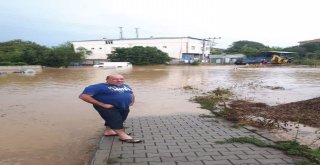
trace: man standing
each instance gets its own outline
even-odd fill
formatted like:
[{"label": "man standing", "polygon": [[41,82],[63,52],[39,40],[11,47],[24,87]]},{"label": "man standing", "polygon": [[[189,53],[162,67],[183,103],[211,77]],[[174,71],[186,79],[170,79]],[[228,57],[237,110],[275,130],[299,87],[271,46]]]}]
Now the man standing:
[{"label": "man standing", "polygon": [[93,107],[97,110],[100,115],[105,121],[106,129],[104,133],[105,136],[114,136],[118,135],[120,140],[124,142],[133,143],[139,143],[143,141],[137,139],[133,139],[129,134],[125,132],[123,124],[127,117],[129,112],[129,106],[132,106],[134,104],[135,98],[131,88],[126,84],[124,84],[124,77],[121,75],[109,75],[106,79],[106,83],[102,83],[91,85],[85,88],[81,95],[80,93],[79,98],[93,105]]}]

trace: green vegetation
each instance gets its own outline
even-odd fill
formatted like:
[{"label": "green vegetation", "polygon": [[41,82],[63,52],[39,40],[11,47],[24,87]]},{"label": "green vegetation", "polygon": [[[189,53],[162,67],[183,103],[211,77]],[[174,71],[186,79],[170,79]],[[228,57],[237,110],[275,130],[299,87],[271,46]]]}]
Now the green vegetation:
[{"label": "green vegetation", "polygon": [[193,61],[193,62],[189,64],[191,65],[199,65],[201,63],[198,61]]},{"label": "green vegetation", "polygon": [[[243,125],[254,125],[263,126],[263,128],[267,128],[271,125],[274,126],[273,120],[247,120],[242,116],[246,114],[242,114],[238,110],[230,108],[225,103],[232,94],[229,90],[220,88],[208,92],[201,96],[197,96],[191,99],[191,100],[200,104],[202,108],[209,110],[213,115],[200,115],[200,117],[207,118],[218,117],[222,117],[227,120],[232,121],[235,123],[232,127],[237,128]],[[290,141],[282,141],[273,143],[269,143],[256,138],[252,136],[248,137],[243,137],[233,138],[227,139],[223,141],[217,141],[216,144],[235,143],[248,143],[253,144],[260,147],[269,147],[281,150],[290,155],[302,156],[309,159],[309,161],[300,161],[296,164],[307,165],[314,165],[320,163],[320,148],[314,149],[308,147],[313,144],[320,139],[320,138],[315,139],[309,146],[299,144],[297,141],[299,132],[298,130],[295,137]],[[249,106],[263,107],[265,105],[259,103],[255,104],[253,103]],[[186,85],[185,89],[190,89],[190,87]],[[210,120],[213,122],[216,120]]]},{"label": "green vegetation", "polygon": [[69,66],[73,62],[81,62],[84,57],[84,53],[75,53],[73,49],[73,44],[69,43],[62,44],[56,47],[49,48],[44,46],[39,45],[33,42],[28,41],[16,40],[5,42],[0,43],[0,65],[8,66],[9,65],[40,65],[54,67],[59,67],[63,66],[65,67]]},{"label": "green vegetation", "polygon": [[[92,52],[82,47],[78,48],[76,53],[74,52],[73,45],[68,42],[55,47],[50,48],[45,46],[42,46],[30,41],[25,41],[17,39],[5,42],[0,42],[0,65],[41,65],[55,67],[68,66],[74,64],[78,64],[88,55],[92,54]],[[229,53],[234,54],[244,54],[248,56],[252,56],[259,55],[261,52],[273,50],[295,52],[294,54],[290,54],[290,58],[294,58],[293,63],[295,64],[310,65],[320,65],[320,43],[308,43],[297,46],[287,47],[288,48],[273,47],[269,47],[257,42],[242,40],[234,42],[230,47],[225,50],[221,49],[212,49],[210,53],[217,54]],[[118,48],[108,56],[108,59],[112,61],[128,61],[135,65],[160,64],[164,64],[172,59],[167,54],[154,47],[148,47],[136,46],[132,48]],[[190,64],[192,65],[198,65],[199,61]]]},{"label": "green vegetation", "polygon": [[6,61],[4,62],[0,62],[0,66],[15,66],[28,65],[27,63],[23,62],[10,62]]},{"label": "green vegetation", "polygon": [[[220,116],[219,117],[225,116],[225,114],[229,113],[228,109],[226,107],[226,103],[225,103],[232,94],[228,89],[220,88],[215,88],[217,89],[208,92],[201,96],[196,96],[191,99],[191,101],[198,103],[201,105],[201,108],[209,110],[210,112],[216,116]],[[222,110],[218,108],[217,107],[219,103],[223,103],[224,109]]]},{"label": "green vegetation", "polygon": [[200,104],[201,106],[201,108],[210,110],[210,111],[218,109],[214,106],[217,105],[221,100],[222,102],[222,98],[218,97],[214,95],[208,95],[206,96],[195,96],[192,100]]},{"label": "green vegetation", "polygon": [[118,48],[114,51],[108,57],[109,60],[115,62],[126,61],[130,62],[134,65],[139,65],[158,64],[165,64],[165,63],[170,61],[171,60],[167,53],[165,53],[155,47],[148,47],[136,46],[132,48]]},{"label": "green vegetation", "polygon": [[251,41],[236,41],[238,42],[234,42],[229,48],[224,51],[227,53],[235,54],[237,53],[241,53],[250,56],[256,55],[261,52],[270,50],[272,49],[260,43]]},{"label": "green vegetation", "polygon": [[283,49],[285,51],[289,51],[296,52],[294,63],[296,64],[309,65],[319,65],[320,63],[320,43],[307,43],[299,46],[295,46]]},{"label": "green vegetation", "polygon": [[308,59],[302,59],[300,60],[294,61],[294,64],[301,65],[308,65],[313,66],[314,65],[315,66],[320,65],[320,60]]},{"label": "green vegetation", "polygon": [[210,53],[211,54],[219,55],[225,53],[224,49],[215,48],[211,48]]},{"label": "green vegetation", "polygon": [[[285,48],[275,47],[269,47],[257,42],[249,41],[235,41],[229,48],[224,51],[224,53],[237,54],[237,53],[244,54],[250,57],[251,56],[259,55],[261,52],[268,51],[282,51],[295,52],[294,54],[290,54],[289,57],[294,59],[293,62],[294,64],[309,65],[319,65],[320,63],[320,43],[308,43],[297,46],[289,47]],[[221,52],[217,53],[221,55]]]},{"label": "green vegetation", "polygon": [[253,144],[260,147],[268,147],[278,149],[283,151],[287,154],[289,155],[302,156],[308,158],[311,162],[305,161],[299,163],[313,164],[317,164],[320,163],[320,149],[312,149],[307,146],[303,145],[301,145],[297,142],[295,140],[291,141],[282,141],[276,142],[273,144],[260,140],[253,136],[248,136],[250,137],[245,136],[247,137],[230,138],[223,141],[219,141],[215,142],[218,144],[233,143],[248,143]]}]

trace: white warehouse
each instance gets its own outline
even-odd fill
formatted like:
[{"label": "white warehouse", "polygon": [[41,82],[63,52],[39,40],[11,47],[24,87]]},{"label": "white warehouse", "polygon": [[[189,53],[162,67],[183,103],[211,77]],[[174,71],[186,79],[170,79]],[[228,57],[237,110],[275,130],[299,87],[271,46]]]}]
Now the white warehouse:
[{"label": "white warehouse", "polygon": [[86,60],[85,64],[95,64],[102,61],[106,61],[107,55],[112,53],[116,48],[128,48],[136,46],[151,47],[155,47],[168,54],[171,58],[182,61],[200,60],[204,57],[207,58],[210,51],[210,40],[190,37],[162,37],[156,38],[150,37],[152,38],[143,38],[113,39],[91,40],[76,41],[72,41],[72,43],[76,52],[84,48],[89,51],[91,51],[91,54],[86,55]]}]

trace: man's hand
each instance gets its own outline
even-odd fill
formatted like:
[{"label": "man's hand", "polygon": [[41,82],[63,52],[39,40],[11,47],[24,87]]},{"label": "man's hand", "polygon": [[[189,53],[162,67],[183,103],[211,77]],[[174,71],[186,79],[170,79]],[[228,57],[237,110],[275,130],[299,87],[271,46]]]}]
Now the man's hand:
[{"label": "man's hand", "polygon": [[110,104],[105,104],[96,100],[92,97],[93,95],[86,94],[82,94],[78,97],[81,99],[85,101],[94,105],[97,105],[104,108],[113,108],[114,106]]},{"label": "man's hand", "polygon": [[109,108],[113,108],[114,106],[110,104],[101,104],[100,106],[107,109]]}]

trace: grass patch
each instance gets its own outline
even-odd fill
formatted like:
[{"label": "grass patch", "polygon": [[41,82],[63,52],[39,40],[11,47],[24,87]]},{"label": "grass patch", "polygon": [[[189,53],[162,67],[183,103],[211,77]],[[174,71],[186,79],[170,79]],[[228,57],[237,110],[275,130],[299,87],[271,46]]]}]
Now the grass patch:
[{"label": "grass patch", "polygon": [[211,110],[209,111],[214,110],[217,108],[215,107],[221,100],[222,102],[222,98],[214,96],[215,95],[208,95],[204,96],[196,96],[191,100],[194,101],[200,104],[201,106],[201,108]]},{"label": "grass patch", "polygon": [[308,161],[298,161],[294,164],[299,165],[317,165],[319,164]]},{"label": "grass patch", "polygon": [[216,89],[205,93],[201,96],[196,96],[191,99],[191,101],[201,104],[201,108],[209,110],[213,115],[217,117],[221,117],[229,121],[234,122],[239,122],[239,116],[236,110],[228,108],[226,104],[226,103],[233,94],[229,89],[220,88],[216,88]]},{"label": "grass patch", "polygon": [[217,108],[218,104],[223,103],[224,107],[226,107],[226,103],[225,103],[232,94],[228,89],[220,88],[215,88],[217,89],[208,92],[201,96],[196,96],[191,99],[191,101],[198,103],[201,105],[201,108],[209,110],[210,112],[216,116],[220,117],[223,116],[224,112],[224,109],[220,110],[222,109]]},{"label": "grass patch", "polygon": [[305,161],[303,162],[320,164],[320,148],[314,149],[309,148],[308,146],[302,145],[295,141],[284,141],[276,142],[273,144],[263,141],[252,136],[246,137],[248,136],[245,137],[231,138],[223,141],[219,141],[215,142],[218,144],[233,143],[248,143],[253,144],[259,147],[268,147],[278,149],[284,151],[286,154],[291,155],[298,156],[302,156],[309,159],[310,161],[311,162]]},{"label": "grass patch", "polygon": [[214,90],[207,92],[209,94],[214,94],[216,96],[224,97],[228,97],[232,95],[231,91],[229,89],[221,88],[217,87],[219,88],[217,88]]},{"label": "grass patch", "polygon": [[207,92],[200,96],[195,96],[189,100],[197,103],[200,104],[201,108],[204,109],[208,110],[214,115],[200,115],[200,117],[210,118],[217,117],[221,117],[227,120],[235,123],[239,123],[240,121],[239,115],[237,111],[234,109],[228,107],[226,103],[230,98],[233,94],[229,89],[221,88],[217,88],[215,89]]}]

